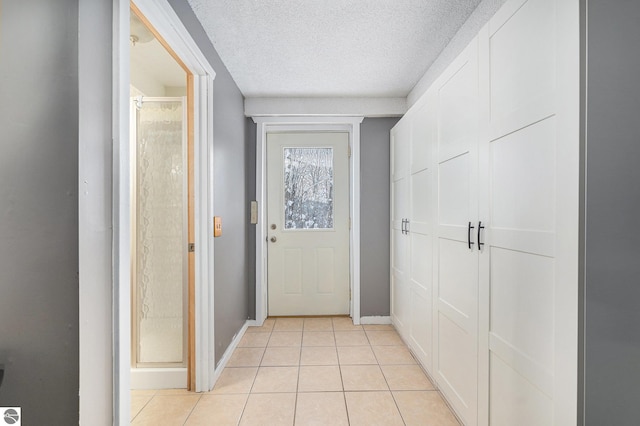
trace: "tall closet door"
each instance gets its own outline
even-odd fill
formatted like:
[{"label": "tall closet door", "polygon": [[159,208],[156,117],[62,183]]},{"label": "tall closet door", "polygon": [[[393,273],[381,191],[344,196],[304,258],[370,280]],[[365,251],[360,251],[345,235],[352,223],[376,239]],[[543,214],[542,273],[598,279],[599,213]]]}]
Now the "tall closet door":
[{"label": "tall closet door", "polygon": [[477,425],[478,373],[478,254],[476,240],[478,205],[478,43],[476,38],[454,62],[436,83],[437,111],[437,218],[435,249],[437,253],[436,259],[437,303],[436,327],[437,335],[436,379],[442,391],[467,426]]},{"label": "tall closet door", "polygon": [[391,240],[391,315],[393,322],[398,330],[404,337],[408,331],[409,305],[408,273],[409,263],[409,241],[406,231],[407,227],[405,221],[409,216],[409,166],[410,130],[408,118],[403,118],[391,132],[391,182],[391,203],[392,207],[391,216],[392,221]]},{"label": "tall closet door", "polygon": [[409,325],[410,333],[408,342],[414,353],[428,372],[433,375],[433,257],[432,253],[433,235],[433,208],[434,204],[433,187],[433,161],[432,150],[436,137],[433,96],[427,95],[427,101],[422,104],[412,116],[411,125],[412,132],[411,142],[410,199],[409,232],[408,237],[410,241],[409,274],[409,286],[410,314]]},{"label": "tall closet door", "polygon": [[565,64],[559,63],[566,59],[561,46],[570,46],[573,38],[577,55],[577,26],[560,17],[568,2],[561,0],[520,0],[507,3],[480,34],[484,86],[485,120],[488,124],[488,137],[483,140],[481,149],[482,189],[480,218],[486,220],[485,246],[481,255],[481,285],[486,291],[488,350],[488,416],[490,425],[575,425],[576,359],[577,276],[564,273],[573,264],[577,275],[577,263],[565,255],[578,252],[577,243],[570,252],[565,244],[577,226],[577,183],[571,193],[571,184],[577,182],[577,129],[571,134],[571,114],[558,106],[571,96],[561,96],[567,85],[558,86],[558,77],[572,69],[578,82],[578,62]]}]

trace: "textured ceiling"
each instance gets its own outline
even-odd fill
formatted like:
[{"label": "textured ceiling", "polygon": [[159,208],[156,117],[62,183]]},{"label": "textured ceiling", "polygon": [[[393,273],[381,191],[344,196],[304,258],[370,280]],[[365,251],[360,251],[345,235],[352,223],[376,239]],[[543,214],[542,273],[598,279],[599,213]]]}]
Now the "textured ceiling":
[{"label": "textured ceiling", "polygon": [[479,0],[193,0],[188,0],[220,56],[245,97],[405,97],[479,3]]}]

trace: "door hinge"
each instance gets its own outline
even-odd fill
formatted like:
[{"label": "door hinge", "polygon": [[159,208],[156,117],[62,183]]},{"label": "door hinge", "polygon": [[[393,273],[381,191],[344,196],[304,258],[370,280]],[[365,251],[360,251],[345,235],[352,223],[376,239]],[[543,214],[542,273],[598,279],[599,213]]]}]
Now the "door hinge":
[{"label": "door hinge", "polygon": [[188,246],[188,252],[195,252],[195,243],[189,243]]}]

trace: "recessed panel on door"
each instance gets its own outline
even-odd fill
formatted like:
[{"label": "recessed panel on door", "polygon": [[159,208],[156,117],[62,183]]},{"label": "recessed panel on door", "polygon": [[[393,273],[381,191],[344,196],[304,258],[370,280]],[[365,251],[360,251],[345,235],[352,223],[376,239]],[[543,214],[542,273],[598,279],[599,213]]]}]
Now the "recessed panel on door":
[{"label": "recessed panel on door", "polygon": [[[439,314],[438,319],[439,351],[438,358],[438,373],[441,386],[445,386],[449,392],[455,392],[450,397],[456,396],[456,404],[460,414],[464,416],[473,416],[473,411],[476,405],[477,391],[477,352],[476,339],[470,337],[467,331],[452,321],[447,315]],[[469,421],[476,421],[472,417],[464,420]]]},{"label": "recessed panel on door", "polygon": [[440,238],[439,243],[439,297],[440,301],[450,306],[459,316],[460,320],[470,319],[474,321],[477,314],[477,271],[478,265],[477,254],[470,251],[466,243]]},{"label": "recessed panel on door", "polygon": [[490,360],[490,424],[494,426],[512,425],[525,426],[553,425],[553,400],[534,386],[497,356],[491,353]]},{"label": "recessed panel on door", "polygon": [[438,220],[440,225],[466,226],[469,220],[471,220],[469,209],[469,201],[471,194],[470,180],[471,166],[471,159],[469,154],[464,154],[440,164],[439,167],[439,179]]},{"label": "recessed panel on door", "polygon": [[434,201],[432,195],[431,184],[432,174],[430,169],[425,169],[411,175],[411,232],[415,232],[423,234],[428,233],[432,224],[432,214]]},{"label": "recessed panel on door", "polygon": [[[490,22],[490,68],[489,73],[491,140],[502,136],[552,114],[555,106],[556,70],[556,2],[552,0],[528,0],[515,10],[508,8],[500,15]],[[513,12],[506,20],[502,15],[507,12]]]},{"label": "recessed panel on door", "polygon": [[551,232],[555,231],[555,203],[556,193],[555,189],[556,175],[555,169],[556,159],[556,133],[555,118],[551,117],[519,131],[492,142],[490,146],[491,172],[491,187],[492,227],[526,231],[540,231]]}]

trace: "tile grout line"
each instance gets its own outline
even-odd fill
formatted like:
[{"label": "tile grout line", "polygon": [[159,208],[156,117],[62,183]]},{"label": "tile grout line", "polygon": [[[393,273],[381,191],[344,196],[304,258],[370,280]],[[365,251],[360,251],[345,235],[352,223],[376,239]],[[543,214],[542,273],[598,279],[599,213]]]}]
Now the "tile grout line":
[{"label": "tile grout line", "polygon": [[244,404],[237,424],[239,425],[244,417],[245,411],[254,386],[265,354],[268,343],[270,340],[273,332],[273,328],[276,326],[274,321],[274,325],[269,332],[269,339],[268,339],[257,367],[256,368],[256,372],[250,387],[249,388],[246,399]]},{"label": "tile grout line", "polygon": [[[389,382],[382,368],[378,361],[378,366],[389,389],[389,392],[395,405],[401,420],[405,426],[406,426],[406,422],[403,415],[397,402],[394,394],[390,387]],[[374,351],[374,355],[375,357],[375,353]],[[367,337],[368,339],[368,334]]]},{"label": "tile grout line", "polygon": [[[157,389],[151,396],[149,399],[138,412],[130,421],[130,423],[134,423],[132,422],[141,414],[144,409],[151,401],[156,396],[157,392]],[[130,399],[131,397],[131,390],[130,392]]]},{"label": "tile grout line", "polygon": [[189,412],[183,424],[183,426],[187,423],[189,418],[201,400],[204,394],[205,393],[201,392],[198,399],[192,408]]},{"label": "tile grout line", "polygon": [[[291,423],[295,426],[296,421],[297,407],[299,390],[300,376],[301,365],[302,351],[302,341],[304,338],[304,330],[301,339],[301,345],[298,360],[298,372],[296,386],[295,400],[294,404],[293,423]],[[304,319],[303,321],[303,331],[304,329]]]}]

